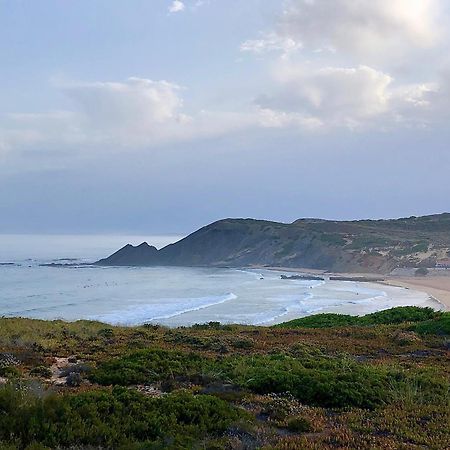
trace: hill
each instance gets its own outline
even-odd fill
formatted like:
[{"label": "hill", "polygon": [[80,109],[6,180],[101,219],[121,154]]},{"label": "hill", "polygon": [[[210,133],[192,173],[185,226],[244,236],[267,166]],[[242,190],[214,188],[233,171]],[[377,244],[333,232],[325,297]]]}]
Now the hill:
[{"label": "hill", "polygon": [[224,219],[205,226],[181,240],[159,250],[145,243],[136,247],[127,245],[112,255],[95,263],[101,265],[151,266],[160,265],[193,266],[227,266],[242,267],[247,266],[302,267],[334,271],[386,273],[398,267],[434,267],[438,261],[447,258],[450,254],[450,213],[444,214],[384,220],[333,221],[318,219],[300,219],[290,224],[250,219]]}]

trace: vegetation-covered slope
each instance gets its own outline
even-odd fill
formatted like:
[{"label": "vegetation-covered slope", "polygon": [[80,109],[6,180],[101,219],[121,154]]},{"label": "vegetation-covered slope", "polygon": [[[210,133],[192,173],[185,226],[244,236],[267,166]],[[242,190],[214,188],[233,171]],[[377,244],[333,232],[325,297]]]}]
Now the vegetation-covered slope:
[{"label": "vegetation-covered slope", "polygon": [[99,448],[148,449],[280,449],[447,448],[449,441],[449,314],[418,308],[397,308],[362,317],[350,323],[347,317],[318,315],[272,328],[210,324],[174,329],[151,325],[130,328],[112,327],[96,322],[50,322],[22,319],[0,319],[0,449]]},{"label": "vegetation-covered slope", "polygon": [[137,247],[128,245],[109,257],[97,263],[103,265],[169,265],[192,266],[242,266],[261,265],[281,267],[303,267],[336,271],[373,272],[386,273],[397,267],[433,267],[438,260],[448,257],[450,249],[450,214],[439,215],[390,220],[333,221],[313,219],[301,219],[289,224],[248,219],[225,219],[204,227],[185,238],[158,251],[145,243]]}]

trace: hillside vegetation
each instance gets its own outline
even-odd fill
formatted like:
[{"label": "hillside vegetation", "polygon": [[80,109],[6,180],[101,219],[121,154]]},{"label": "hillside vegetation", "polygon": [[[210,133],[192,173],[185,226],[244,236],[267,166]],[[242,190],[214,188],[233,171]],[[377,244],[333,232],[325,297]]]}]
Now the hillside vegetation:
[{"label": "hillside vegetation", "polygon": [[72,323],[23,319],[0,319],[0,449],[40,450],[53,448],[188,449],[299,449],[421,448],[444,449],[450,441],[449,422],[449,348],[450,314],[406,306],[358,318],[338,315],[317,315],[273,327],[222,325],[217,322],[185,328],[170,329],[154,325],[126,328],[85,321]]},{"label": "hillside vegetation", "polygon": [[437,261],[447,258],[450,254],[450,214],[388,220],[332,221],[313,219],[301,219],[289,224],[249,219],[227,219],[219,221],[202,228],[176,243],[159,250],[145,243],[135,247],[128,245],[109,257],[97,263],[103,265],[168,265],[191,266],[250,266],[303,267],[341,272],[362,272],[387,273],[398,267],[434,267]]}]

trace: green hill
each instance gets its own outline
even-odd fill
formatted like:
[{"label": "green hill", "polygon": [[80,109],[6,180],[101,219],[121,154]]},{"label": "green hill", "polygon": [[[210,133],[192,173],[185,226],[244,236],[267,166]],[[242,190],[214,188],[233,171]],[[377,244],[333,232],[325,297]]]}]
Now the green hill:
[{"label": "green hill", "polygon": [[433,267],[437,261],[448,257],[450,253],[450,213],[444,214],[388,220],[333,221],[317,219],[300,219],[290,224],[250,219],[226,219],[215,222],[200,229],[181,240],[159,250],[145,243],[135,247],[128,245],[109,257],[100,261],[96,264],[105,265],[150,266],[155,265],[200,266],[249,266],[302,267],[334,271],[386,273],[398,267]]}]

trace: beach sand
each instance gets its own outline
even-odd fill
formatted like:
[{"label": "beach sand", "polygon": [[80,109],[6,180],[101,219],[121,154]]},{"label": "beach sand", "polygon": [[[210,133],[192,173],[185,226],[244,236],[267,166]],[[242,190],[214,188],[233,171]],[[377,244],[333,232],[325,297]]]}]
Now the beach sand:
[{"label": "beach sand", "polygon": [[[378,284],[400,287],[424,293],[431,297],[441,304],[443,309],[450,311],[450,274],[446,271],[438,275],[432,274],[425,277],[405,276],[392,276],[387,275],[385,281],[375,282]],[[266,269],[280,271],[300,273],[315,275],[334,276],[344,276],[355,277],[364,276],[376,278],[381,274],[366,273],[332,273],[321,270],[317,270],[305,268],[285,268],[265,267]]]},{"label": "beach sand", "polygon": [[438,300],[447,310],[450,310],[450,276],[429,276],[425,277],[388,277],[386,281],[380,284],[387,284],[393,286],[398,286],[424,292]]}]

